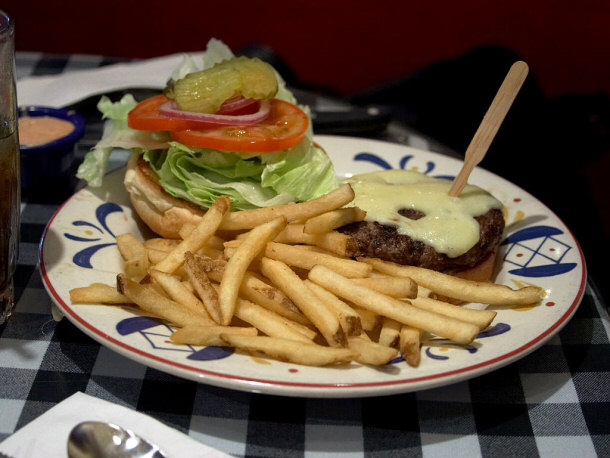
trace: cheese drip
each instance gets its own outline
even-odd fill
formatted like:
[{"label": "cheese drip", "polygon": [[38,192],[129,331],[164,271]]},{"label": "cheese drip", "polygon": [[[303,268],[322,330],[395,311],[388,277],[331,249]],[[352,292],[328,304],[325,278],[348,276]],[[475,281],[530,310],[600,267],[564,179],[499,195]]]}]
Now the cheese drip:
[{"label": "cheese drip", "polygon": [[[395,226],[399,234],[403,234],[432,247],[438,252],[454,258],[465,253],[479,241],[479,223],[473,218],[484,214],[493,209],[502,209],[502,203],[481,188],[473,185],[466,185],[459,197],[448,197],[451,181],[430,177],[417,172],[405,170],[387,170],[353,176],[346,180],[354,188],[355,198],[352,204],[366,211],[366,221],[375,221],[381,224]],[[418,219],[410,219],[398,213],[402,209],[418,210],[426,215]]]}]

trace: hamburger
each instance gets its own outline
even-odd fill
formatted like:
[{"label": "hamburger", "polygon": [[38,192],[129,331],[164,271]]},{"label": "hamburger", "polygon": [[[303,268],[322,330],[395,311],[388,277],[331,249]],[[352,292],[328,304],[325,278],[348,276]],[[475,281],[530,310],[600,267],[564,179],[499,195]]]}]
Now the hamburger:
[{"label": "hamburger", "polygon": [[135,211],[154,232],[169,238],[177,238],[179,228],[186,222],[196,220],[221,194],[229,197],[234,211],[309,200],[326,193],[337,187],[333,165],[323,149],[314,143],[309,108],[299,105],[279,74],[269,65],[257,59],[234,56],[228,47],[218,40],[211,39],[203,56],[204,65],[200,70],[188,56],[172,75],[163,93],[139,102],[129,95],[114,103],[104,96],[97,105],[106,120],[102,139],[86,156],[77,173],[78,177],[87,181],[91,187],[100,186],[111,152],[118,147],[131,151],[125,176],[125,186]]},{"label": "hamburger", "polygon": [[433,178],[414,171],[398,170],[388,170],[353,176],[348,181],[354,189],[356,197],[353,204],[367,212],[366,220],[349,224],[337,230],[352,237],[352,255],[378,258],[400,264],[418,266],[474,280],[484,281],[493,278],[496,255],[504,229],[503,204],[488,193],[475,185],[467,185],[459,197],[448,197],[451,181]]}]

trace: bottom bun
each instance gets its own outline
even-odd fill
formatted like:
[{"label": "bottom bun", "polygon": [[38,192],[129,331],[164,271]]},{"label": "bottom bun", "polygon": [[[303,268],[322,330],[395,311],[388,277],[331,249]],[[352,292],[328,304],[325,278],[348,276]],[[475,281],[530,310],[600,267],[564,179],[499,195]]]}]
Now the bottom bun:
[{"label": "bottom bun", "polygon": [[179,231],[185,223],[197,223],[205,211],[196,205],[170,195],[159,185],[157,176],[146,161],[138,154],[132,153],[129,159],[125,176],[124,183],[132,204],[133,209],[147,226],[156,233],[165,238],[180,239]]}]

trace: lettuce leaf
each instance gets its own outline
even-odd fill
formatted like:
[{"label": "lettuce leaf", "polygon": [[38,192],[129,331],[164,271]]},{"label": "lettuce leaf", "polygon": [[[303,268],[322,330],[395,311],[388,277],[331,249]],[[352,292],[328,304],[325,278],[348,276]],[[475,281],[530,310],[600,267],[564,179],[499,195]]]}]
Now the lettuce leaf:
[{"label": "lettuce leaf", "polygon": [[131,129],[127,126],[127,116],[137,103],[131,94],[127,94],[118,102],[111,102],[109,98],[104,95],[97,104],[98,109],[102,114],[102,119],[106,119],[102,137],[93,149],[87,153],[83,162],[77,170],[77,177],[86,180],[91,187],[100,187],[106,171],[110,155],[113,149],[117,148],[132,149],[151,149],[167,148],[168,135],[164,132],[155,132],[139,131]]},{"label": "lettuce leaf", "polygon": [[320,196],[337,186],[334,170],[328,157],[322,150],[310,144],[309,140],[305,140],[295,147],[279,153],[271,153],[251,158],[244,158],[232,153],[189,147],[173,141],[167,152],[150,150],[144,151],[144,156],[158,176],[160,185],[170,194],[208,208],[221,195],[227,195],[232,200],[232,210],[241,210],[307,200]]}]

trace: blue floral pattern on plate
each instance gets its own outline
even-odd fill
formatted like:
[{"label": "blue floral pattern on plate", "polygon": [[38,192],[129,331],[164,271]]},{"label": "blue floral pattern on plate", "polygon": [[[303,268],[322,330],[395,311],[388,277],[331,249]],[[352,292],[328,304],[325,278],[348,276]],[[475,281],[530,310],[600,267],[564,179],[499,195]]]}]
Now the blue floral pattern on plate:
[{"label": "blue floral pattern on plate", "polygon": [[[107,202],[98,206],[95,211],[95,217],[98,223],[98,225],[88,221],[80,220],[73,221],[72,225],[76,227],[84,227],[94,229],[100,235],[87,237],[65,233],[63,236],[72,241],[93,244],[77,252],[73,257],[73,262],[78,266],[86,268],[93,268],[91,261],[92,256],[100,250],[110,246],[116,245],[116,236],[108,226],[107,221],[109,215],[118,212],[123,212],[123,208],[117,204],[112,202]],[[94,243],[110,237],[113,241],[104,243]],[[91,230],[86,232],[92,232]]]}]

